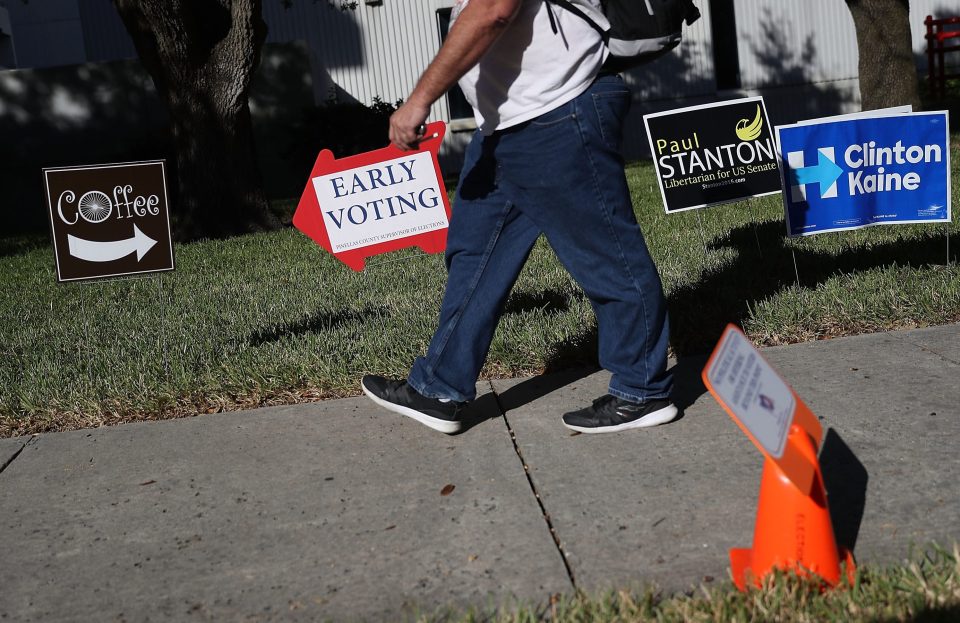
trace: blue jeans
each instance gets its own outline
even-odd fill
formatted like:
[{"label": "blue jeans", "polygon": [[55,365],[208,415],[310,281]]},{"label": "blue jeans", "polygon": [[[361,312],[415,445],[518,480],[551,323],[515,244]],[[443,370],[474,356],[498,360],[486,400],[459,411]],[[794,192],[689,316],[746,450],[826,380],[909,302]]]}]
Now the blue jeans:
[{"label": "blue jeans", "polygon": [[580,97],[528,122],[485,136],[477,132],[468,146],[453,209],[446,251],[448,277],[437,330],[425,356],[416,359],[408,378],[411,387],[427,397],[467,401],[475,398],[475,385],[509,293],[538,236],[543,233],[563,265],[584,290],[597,316],[600,365],[612,373],[609,393],[634,403],[669,396],[673,378],[666,371],[669,327],[661,282],[634,214],[620,150],[623,123],[630,105],[630,94],[620,76],[602,76]]}]

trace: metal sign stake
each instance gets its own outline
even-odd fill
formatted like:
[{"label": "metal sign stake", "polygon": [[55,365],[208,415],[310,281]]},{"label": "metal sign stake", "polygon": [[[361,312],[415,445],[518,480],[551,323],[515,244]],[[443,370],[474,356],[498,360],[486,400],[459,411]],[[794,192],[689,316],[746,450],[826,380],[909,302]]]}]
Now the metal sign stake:
[{"label": "metal sign stake", "polygon": [[93,382],[92,371],[90,367],[88,359],[83,357],[84,345],[89,353],[91,341],[89,330],[89,316],[87,315],[84,292],[85,288],[83,283],[77,283],[80,307],[80,316],[83,329],[82,338],[82,342],[78,344],[77,348],[78,366],[86,371],[89,382],[92,388]]},{"label": "metal sign stake", "polygon": [[158,306],[160,313],[160,317],[159,321],[160,325],[161,344],[163,355],[165,378],[167,385],[170,386],[170,368],[168,351],[169,351],[165,327],[166,307],[164,297],[164,293],[162,281],[163,275],[158,275],[156,279],[157,284],[158,302]]},{"label": "metal sign stake", "polygon": [[750,208],[751,220],[752,228],[754,233],[759,255],[762,257],[762,249],[759,237],[757,225],[756,206],[754,201],[750,201]]},{"label": "metal sign stake", "polygon": [[949,246],[950,238],[950,231],[951,225],[949,222],[946,226],[946,264],[948,267],[951,263],[950,252],[950,244]]},{"label": "metal sign stake", "polygon": [[698,210],[696,214],[698,222],[698,228],[701,239],[703,252],[704,256],[704,268],[708,267],[707,266],[708,260],[708,252],[707,245],[702,222],[700,211]]},{"label": "metal sign stake", "polygon": [[799,290],[800,286],[801,287],[798,269],[798,266],[794,248],[791,246],[791,254],[793,259],[793,263],[795,270],[796,282]]}]

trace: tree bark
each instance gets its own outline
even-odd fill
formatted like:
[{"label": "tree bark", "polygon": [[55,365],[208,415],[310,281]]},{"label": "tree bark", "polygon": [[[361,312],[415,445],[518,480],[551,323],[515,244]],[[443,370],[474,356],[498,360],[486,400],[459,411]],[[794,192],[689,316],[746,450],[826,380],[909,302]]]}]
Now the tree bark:
[{"label": "tree bark", "polygon": [[261,51],[266,35],[266,26],[261,16],[262,0],[113,0],[133,40],[142,64],[150,74],[169,112],[177,162],[178,194],[174,207],[174,235],[180,241],[208,237],[219,238],[280,227],[279,221],[269,210],[255,156],[248,92],[253,72],[259,64]]},{"label": "tree bark", "polygon": [[859,53],[859,76],[862,110],[868,110],[910,104],[917,110],[921,109],[917,75],[913,54],[909,17],[909,0],[845,0],[855,23]]}]

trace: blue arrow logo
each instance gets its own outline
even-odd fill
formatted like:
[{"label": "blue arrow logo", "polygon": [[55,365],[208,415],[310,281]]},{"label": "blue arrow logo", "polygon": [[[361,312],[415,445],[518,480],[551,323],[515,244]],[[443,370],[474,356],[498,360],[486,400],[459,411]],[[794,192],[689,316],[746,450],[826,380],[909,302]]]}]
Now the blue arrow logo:
[{"label": "blue arrow logo", "polygon": [[826,192],[838,179],[843,173],[843,169],[839,166],[830,158],[818,149],[818,164],[814,166],[804,167],[790,170],[791,180],[791,185],[798,186],[815,183],[819,183],[820,187],[820,194],[822,198]]}]

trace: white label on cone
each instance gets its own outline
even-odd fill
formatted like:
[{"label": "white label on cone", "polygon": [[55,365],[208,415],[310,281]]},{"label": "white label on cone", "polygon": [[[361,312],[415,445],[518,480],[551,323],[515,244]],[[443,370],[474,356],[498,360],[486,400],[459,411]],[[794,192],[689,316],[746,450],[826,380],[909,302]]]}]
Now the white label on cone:
[{"label": "white label on cone", "polygon": [[782,455],[796,407],[796,401],[792,391],[787,385],[740,331],[728,329],[707,376],[715,393],[769,455],[779,459]]}]

